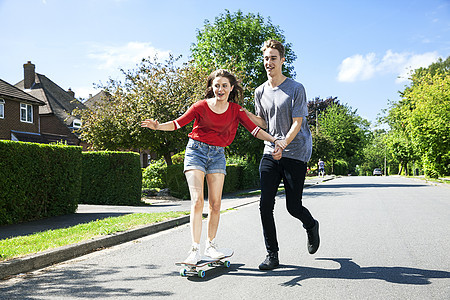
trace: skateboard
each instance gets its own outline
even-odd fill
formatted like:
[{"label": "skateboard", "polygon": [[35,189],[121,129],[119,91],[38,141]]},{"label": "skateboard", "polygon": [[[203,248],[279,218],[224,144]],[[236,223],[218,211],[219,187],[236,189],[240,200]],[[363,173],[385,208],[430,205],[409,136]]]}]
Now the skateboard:
[{"label": "skateboard", "polygon": [[222,252],[225,256],[221,258],[217,259],[205,256],[202,256],[200,261],[196,264],[189,264],[182,262],[178,262],[174,264],[183,267],[180,271],[180,275],[183,277],[190,276],[197,276],[201,278],[205,278],[206,274],[204,270],[198,269],[207,265],[210,267],[223,266],[229,269],[230,265],[230,261],[224,259],[231,257],[235,252],[231,249],[219,249],[218,251]]}]

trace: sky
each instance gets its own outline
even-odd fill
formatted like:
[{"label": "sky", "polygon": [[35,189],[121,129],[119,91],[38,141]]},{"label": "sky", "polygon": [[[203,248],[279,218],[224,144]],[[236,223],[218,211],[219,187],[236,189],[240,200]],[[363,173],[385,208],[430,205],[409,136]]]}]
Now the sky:
[{"label": "sky", "polygon": [[378,116],[389,106],[389,101],[400,101],[399,92],[409,85],[408,74],[412,69],[428,66],[439,58],[446,59],[450,54],[450,0],[342,0],[338,1],[324,0],[247,1],[243,0],[209,1],[187,0],[0,0],[0,18],[2,25],[0,40],[0,78],[13,85],[23,79],[23,64],[29,61],[36,65],[36,72],[45,75],[65,90],[72,88],[77,98],[86,98],[99,92],[96,86],[107,82],[109,78],[117,80],[123,79],[120,69],[128,70],[136,68],[142,58],[157,54],[160,59],[168,58],[169,53],[182,56],[182,62],[189,59],[191,45],[196,42],[197,31],[203,28],[205,20],[212,21],[226,11],[259,14],[282,30],[287,42],[291,43],[297,58],[293,64],[297,80],[305,86],[308,100],[315,98],[339,97],[340,103],[348,105],[362,117],[375,124]]}]

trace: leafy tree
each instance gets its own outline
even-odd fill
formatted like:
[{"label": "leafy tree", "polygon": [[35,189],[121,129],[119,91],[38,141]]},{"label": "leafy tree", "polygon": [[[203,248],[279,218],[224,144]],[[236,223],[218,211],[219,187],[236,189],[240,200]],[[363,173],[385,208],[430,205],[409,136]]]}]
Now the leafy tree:
[{"label": "leafy tree", "polygon": [[[383,120],[390,125],[392,131],[390,135],[393,142],[391,151],[397,156],[402,153],[403,159],[414,160],[419,160],[424,170],[426,176],[434,177],[450,174],[450,57],[444,61],[440,59],[427,68],[420,68],[415,70],[411,77],[411,85],[406,87],[404,91],[400,92],[401,100],[395,103],[391,103],[386,116]],[[402,169],[407,169],[407,163],[402,159]]]},{"label": "leafy tree", "polygon": [[[212,71],[212,70],[226,66],[233,65],[235,69],[243,71],[247,82],[243,82],[244,86],[255,88],[267,80],[266,73],[263,66],[262,53],[260,49],[265,41],[269,39],[275,39],[283,43],[285,47],[285,53],[286,61],[283,67],[284,74],[289,77],[295,77],[294,68],[292,64],[296,57],[292,49],[292,45],[287,43],[282,31],[279,26],[272,24],[270,18],[266,20],[259,14],[249,13],[245,15],[239,10],[235,13],[226,10],[224,14],[220,14],[212,23],[208,20],[205,20],[203,29],[197,31],[197,42],[192,45],[191,49],[192,57],[197,64]],[[250,89],[246,95],[252,99],[253,94]]]},{"label": "leafy tree", "polygon": [[319,115],[325,111],[328,107],[334,104],[339,105],[339,101],[337,98],[339,97],[329,97],[325,100],[318,97],[316,97],[310,101],[308,101],[308,115],[307,119],[310,126],[316,127],[317,120]]},{"label": "leafy tree", "polygon": [[74,112],[81,115],[83,126],[80,133],[83,140],[91,144],[94,149],[101,150],[136,149],[147,149],[165,158],[167,165],[172,164],[170,157],[171,153],[182,150],[186,144],[188,127],[172,132],[153,131],[140,126],[142,120],[146,118],[153,118],[163,122],[175,119],[184,113],[192,103],[202,98],[204,90],[206,71],[188,63],[180,65],[176,65],[180,58],[171,57],[164,62],[158,62],[158,57],[143,59],[137,69],[127,71],[121,70],[125,77],[124,82],[111,79],[106,85],[101,86],[109,96],[103,101],[98,103],[94,108]]},{"label": "leafy tree", "polygon": [[[211,71],[218,68],[228,68],[235,73],[242,82],[244,89],[244,101],[240,104],[254,112],[254,104],[253,99],[254,89],[267,80],[266,73],[264,69],[261,48],[264,42],[269,39],[276,39],[284,44],[286,61],[283,67],[284,74],[289,77],[295,77],[294,68],[292,64],[296,57],[292,49],[292,45],[287,43],[282,31],[279,26],[273,24],[269,17],[266,21],[260,14],[249,13],[245,14],[240,10],[234,13],[227,10],[213,21],[205,20],[203,28],[197,31],[196,42],[191,47],[191,55],[195,64]],[[250,134],[240,125],[235,140],[227,149],[228,154],[245,156],[252,160],[256,160],[262,154],[263,143],[257,139],[251,138]]]},{"label": "leafy tree", "polygon": [[387,157],[386,132],[383,130],[377,130],[370,134],[370,141],[363,150],[363,159],[360,165],[360,175],[371,175],[374,168],[379,168],[383,169],[383,174],[388,174],[387,170],[384,169],[384,162]]},{"label": "leafy tree", "polygon": [[423,167],[426,175],[432,177],[436,177],[450,173],[450,72],[443,77],[439,72],[434,75],[427,74],[416,81],[414,86],[403,94],[403,99],[410,103],[409,108],[414,107],[407,112],[406,129],[418,152],[422,159]]},{"label": "leafy tree", "polygon": [[338,159],[345,160],[352,169],[362,157],[362,151],[369,139],[369,131],[370,123],[356,114],[356,110],[352,112],[352,108],[346,105],[341,105],[333,104],[327,108],[325,112],[319,116],[319,131],[323,133],[326,137],[332,141],[333,148],[329,152],[327,156],[330,160],[332,164]]}]

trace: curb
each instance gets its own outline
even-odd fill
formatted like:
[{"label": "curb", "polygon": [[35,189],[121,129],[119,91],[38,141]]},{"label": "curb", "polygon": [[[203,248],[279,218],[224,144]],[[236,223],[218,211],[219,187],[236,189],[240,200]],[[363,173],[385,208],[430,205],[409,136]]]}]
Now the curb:
[{"label": "curb", "polygon": [[139,228],[86,241],[45,251],[40,253],[27,256],[6,261],[0,263],[0,279],[5,279],[9,276],[15,275],[28,272],[35,270],[40,269],[90,253],[100,249],[109,247],[130,241],[184,224],[189,223],[190,216],[188,215],[157,223]]},{"label": "curb", "polygon": [[[130,230],[109,235],[78,243],[49,250],[19,258],[14,259],[3,262],[0,262],[0,280],[8,279],[8,277],[40,269],[59,263],[85,255],[101,249],[110,247],[134,240],[188,223],[190,220],[190,215],[184,216]],[[321,182],[314,183],[305,183],[304,188],[313,187]],[[257,200],[231,207],[236,208],[256,202],[259,200]],[[323,182],[336,178],[332,177],[320,181]],[[207,213],[202,215],[207,218]]]}]

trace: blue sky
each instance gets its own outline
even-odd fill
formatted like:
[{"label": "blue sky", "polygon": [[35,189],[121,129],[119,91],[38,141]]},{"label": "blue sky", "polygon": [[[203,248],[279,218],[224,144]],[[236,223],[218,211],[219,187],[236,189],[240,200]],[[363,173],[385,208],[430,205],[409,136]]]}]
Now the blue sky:
[{"label": "blue sky", "polygon": [[450,55],[450,0],[416,0],[286,1],[245,1],[147,0],[0,0],[0,19],[2,23],[2,33],[0,37],[0,78],[12,84],[22,81],[24,63],[31,60],[36,66],[36,72],[45,75],[66,90],[70,88],[75,91],[77,97],[87,98],[89,94],[95,94],[94,84],[107,82],[108,78],[121,79],[119,68],[130,69],[135,67],[143,57],[152,56],[157,52],[162,59],[170,53],[183,56],[183,60],[187,60],[191,44],[196,42],[196,30],[202,28],[205,20],[212,21],[227,9],[233,13],[239,9],[245,13],[260,13],[266,20],[269,16],[273,24],[280,26],[288,42],[292,43],[297,59],[294,64],[297,75],[296,79],[304,84],[308,98],[336,96],[357,111],[359,115],[374,123],[382,109],[387,108],[388,100],[399,101],[398,92],[408,84],[408,69],[427,66],[439,57],[446,58]]}]

